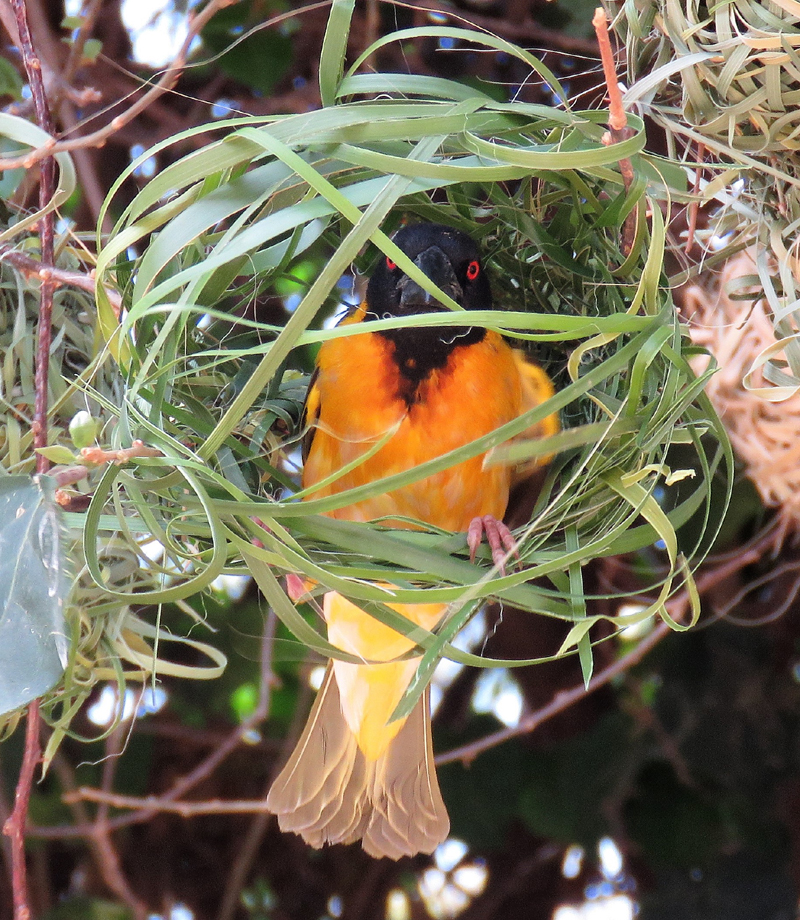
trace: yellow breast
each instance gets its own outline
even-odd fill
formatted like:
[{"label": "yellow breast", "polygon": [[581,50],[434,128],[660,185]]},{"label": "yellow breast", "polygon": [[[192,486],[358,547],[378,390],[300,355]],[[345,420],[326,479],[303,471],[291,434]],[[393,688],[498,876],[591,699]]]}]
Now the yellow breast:
[{"label": "yellow breast", "polygon": [[[333,494],[409,469],[465,445],[521,414],[523,387],[512,351],[498,334],[489,331],[480,343],[455,348],[444,368],[434,369],[421,383],[411,404],[404,396],[408,389],[392,356],[393,343],[378,335],[369,333],[326,343],[319,352],[317,381],[319,410],[316,433],[304,469],[304,486],[310,486],[368,453],[385,436],[388,441],[376,452],[332,484],[314,493],[318,497]],[[507,503],[510,471],[499,467],[482,470],[483,452],[444,471],[398,489],[332,512],[330,516],[361,521],[394,515],[407,516],[444,529],[465,530],[478,513],[502,517]]]}]

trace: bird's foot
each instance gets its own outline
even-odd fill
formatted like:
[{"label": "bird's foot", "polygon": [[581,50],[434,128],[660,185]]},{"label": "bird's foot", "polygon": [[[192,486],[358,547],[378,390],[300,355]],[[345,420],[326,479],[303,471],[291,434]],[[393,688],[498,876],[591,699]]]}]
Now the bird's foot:
[{"label": "bird's foot", "polygon": [[477,550],[482,541],[484,532],[490,548],[494,565],[505,575],[505,565],[512,553],[520,560],[518,545],[511,532],[505,524],[491,515],[476,516],[470,524],[467,533],[467,541],[470,552],[470,561],[474,561]]},{"label": "bird's foot", "polygon": [[310,599],[310,593],[314,586],[314,582],[293,573],[287,573],[286,578],[286,592],[290,599],[295,605],[299,603]]}]

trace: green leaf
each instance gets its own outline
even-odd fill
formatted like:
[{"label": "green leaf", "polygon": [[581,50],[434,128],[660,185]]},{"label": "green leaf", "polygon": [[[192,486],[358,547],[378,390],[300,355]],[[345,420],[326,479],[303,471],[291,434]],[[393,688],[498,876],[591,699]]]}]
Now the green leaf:
[{"label": "green leaf", "polygon": [[83,59],[86,61],[93,62],[101,52],[103,46],[102,41],[94,38],[89,38],[85,43],[83,49]]},{"label": "green leaf", "polygon": [[[23,232],[34,226],[45,214],[58,208],[68,199],[75,189],[77,183],[74,165],[69,155],[65,153],[57,153],[54,158],[58,166],[58,186],[55,193],[45,207],[39,210],[33,211],[0,234],[0,242],[7,242],[12,238],[21,236]],[[4,146],[9,140],[14,145],[12,149],[19,155],[19,144],[35,148],[39,147],[52,141],[51,137],[39,127],[20,117],[0,112],[0,138]],[[14,170],[11,174],[24,174],[24,170]]]},{"label": "green leaf", "polygon": [[51,463],[56,464],[68,465],[77,462],[78,458],[70,449],[63,445],[53,445],[51,446],[37,449],[37,453],[47,458]]},{"label": "green leaf", "polygon": [[[22,167],[21,168],[0,172],[0,198],[4,203],[11,198],[23,180],[26,172]],[[8,155],[13,156],[17,154],[19,150],[19,145],[3,136],[0,136],[0,155]],[[2,70],[2,65],[3,59],[0,57],[0,70]]]},{"label": "green leaf", "polygon": [[332,5],[321,52],[319,77],[321,97],[323,106],[330,106],[334,104],[337,92],[344,68],[344,61],[350,29],[350,23],[356,0],[334,0]]},{"label": "green leaf", "polygon": [[49,690],[61,676],[67,664],[68,644],[63,609],[68,586],[62,542],[62,531],[57,507],[52,498],[51,479],[32,480],[25,476],[11,476],[0,479],[0,714],[21,707]]},{"label": "green leaf", "polygon": [[[569,633],[571,637],[577,630],[580,634],[575,636],[570,640],[569,635],[562,648],[568,647],[571,640],[577,647],[585,688],[590,684],[594,666],[590,632],[590,627],[595,618],[587,616],[586,600],[580,562],[576,560],[568,566],[571,605],[573,606],[574,615],[578,622]],[[580,543],[576,527],[571,526],[566,530],[565,538],[567,549],[572,553],[576,553],[580,548]]]}]

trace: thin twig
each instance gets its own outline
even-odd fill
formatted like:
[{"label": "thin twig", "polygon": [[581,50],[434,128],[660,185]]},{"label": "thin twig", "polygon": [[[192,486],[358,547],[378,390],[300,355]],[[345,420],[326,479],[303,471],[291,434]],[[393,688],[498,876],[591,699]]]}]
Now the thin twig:
[{"label": "thin twig", "polygon": [[[36,277],[42,279],[43,266],[41,262],[7,244],[0,244],[0,261],[7,261],[27,277]],[[49,279],[54,287],[65,286],[75,287],[93,294],[95,290],[95,281],[92,274],[64,270],[56,267],[48,267],[47,271]],[[113,308],[118,315],[121,309],[121,296],[113,289],[106,285],[105,290]]]},{"label": "thin twig", "polygon": [[606,684],[639,662],[661,641],[671,632],[670,627],[666,623],[662,622],[632,650],[595,675],[586,687],[582,684],[556,694],[550,703],[521,719],[517,725],[493,733],[478,740],[438,755],[435,759],[436,766],[458,761],[468,764],[479,754],[499,744],[518,736],[530,733],[541,724],[557,715]]},{"label": "thin twig", "polygon": [[[29,920],[31,913],[29,905],[25,853],[25,826],[35,770],[41,756],[40,739],[40,709],[38,699],[29,704],[27,716],[24,755],[15,793],[15,802],[11,817],[4,823],[3,832],[10,837],[12,846],[12,884],[15,920]],[[34,417],[32,425],[34,448],[46,447],[48,438],[47,410],[49,358],[52,335],[53,284],[49,277],[54,261],[54,217],[51,211],[42,217],[39,223],[41,266],[41,280],[36,352]],[[48,133],[52,133],[52,121],[42,78],[42,65],[33,47],[24,0],[11,0],[24,64],[39,126]],[[46,156],[41,163],[39,185],[39,207],[44,210],[51,200],[55,189],[55,162]],[[36,467],[38,474],[46,473],[50,462],[41,454],[37,454]]]},{"label": "thin twig", "polygon": [[[722,608],[715,611],[716,618],[725,620],[736,625],[749,627],[765,625],[783,617],[793,604],[800,590],[800,560],[793,559],[780,564],[764,575],[747,582]],[[744,602],[745,598],[759,589],[791,574],[795,575],[788,588],[781,584],[780,601],[771,607],[768,614],[756,618],[734,615],[732,611]]]},{"label": "thin twig", "polygon": [[[193,770],[174,784],[171,789],[162,795],[138,798],[103,794],[100,790],[84,787],[62,796],[66,804],[73,804],[79,801],[105,802],[109,805],[122,808],[137,809],[135,813],[116,816],[107,820],[109,830],[115,830],[149,821],[158,813],[170,812],[189,817],[199,814],[224,813],[253,813],[265,811],[264,800],[214,801],[210,803],[198,802],[174,802],[213,772],[217,765],[241,744],[242,740],[261,720],[253,714],[227,736],[226,740],[221,744]],[[92,838],[94,831],[94,824],[74,825],[43,826],[29,825],[27,829],[28,836],[41,839],[65,839]]]},{"label": "thin twig", "polygon": [[11,842],[12,876],[12,886],[14,906],[14,920],[30,920],[31,913],[28,901],[27,878],[25,855],[25,825],[35,769],[40,759],[39,729],[40,725],[39,701],[35,700],[28,705],[24,754],[16,789],[13,812],[3,825],[3,833],[9,837]]},{"label": "thin twig", "polygon": [[135,439],[130,448],[107,450],[94,446],[86,447],[81,449],[81,457],[87,464],[100,465],[112,463],[119,466],[126,464],[133,459],[164,457],[163,453],[157,448],[149,447],[141,440]]},{"label": "thin twig", "polygon": [[695,172],[695,178],[692,192],[693,198],[688,209],[689,218],[688,222],[686,243],[684,251],[688,256],[690,254],[694,244],[700,203],[697,199],[699,195],[701,179],[703,170],[702,164],[705,153],[705,145],[699,142],[697,148],[698,165]]},{"label": "thin twig", "polygon": [[[95,224],[99,220],[106,191],[97,170],[97,155],[91,149],[76,148],[73,154],[79,185],[87,206]],[[59,113],[63,132],[68,133],[76,128],[79,121],[72,98],[64,98],[59,108]],[[112,218],[106,211],[103,215],[103,223],[101,229],[104,235],[108,236],[112,229]],[[119,316],[121,299],[117,293],[110,300]]]},{"label": "thin twig", "polygon": [[608,22],[606,13],[602,7],[597,7],[592,22],[597,36],[605,80],[607,84],[609,100],[609,128],[615,143],[625,139],[628,135],[623,134],[627,127],[627,118],[623,105],[622,98],[616,73],[616,68],[608,31]]},{"label": "thin twig", "polygon": [[[586,687],[582,684],[556,694],[550,703],[526,716],[515,726],[495,732],[476,741],[438,755],[435,759],[437,766],[455,761],[470,762],[479,754],[512,738],[530,733],[541,724],[559,714],[637,664],[672,631],[667,622],[661,622],[629,652],[595,675]],[[706,572],[697,579],[697,590],[701,595],[727,579],[733,574],[761,558],[761,550],[754,546]],[[689,592],[683,589],[669,602],[670,614],[676,622],[681,622],[689,603]]]},{"label": "thin twig", "polygon": [[[232,4],[238,0],[213,0],[196,14],[190,14],[187,35],[176,56],[156,83],[124,112],[114,117],[106,126],[88,134],[68,140],[51,141],[20,156],[0,159],[0,171],[21,168],[27,168],[46,157],[76,149],[102,146],[108,139],[140,114],[159,98],[173,89],[186,66],[191,45],[210,19],[220,10]],[[301,10],[293,10],[272,18],[269,23],[276,23],[302,12],[308,12],[308,7]],[[324,0],[323,6],[329,4],[330,0]]]},{"label": "thin twig", "polygon": [[[120,808],[142,809],[142,814],[137,816],[137,821],[116,822],[111,818],[108,823],[111,828],[146,821],[161,812],[175,813],[187,817],[198,814],[255,812],[261,810],[264,804],[261,800],[190,802],[175,801],[211,774],[218,764],[240,745],[243,737],[261,720],[250,717],[233,731],[224,743],[220,745],[194,769],[179,780],[165,793],[159,796],[136,797],[119,795],[88,787],[82,787],[64,796],[65,803],[71,804],[80,800],[101,803]],[[31,832],[37,836],[50,836],[45,828],[32,828]]]},{"label": "thin twig", "polygon": [[[117,897],[128,906],[135,920],[146,920],[148,913],[147,907],[135,894],[130,887],[120,864],[119,854],[112,843],[108,817],[108,804],[101,804],[95,818],[92,844],[104,882]],[[110,792],[113,784],[119,757],[127,730],[126,724],[122,723],[109,735],[106,744],[106,754],[103,765],[102,786],[104,792]]]},{"label": "thin twig", "polygon": [[95,832],[92,836],[93,849],[101,867],[103,880],[110,889],[129,909],[134,920],[146,920],[149,914],[146,904],[138,899],[128,884],[120,865],[119,856],[111,840],[107,824],[94,822]]},{"label": "thin twig", "polygon": [[[85,63],[83,53],[104,0],[91,0],[83,5],[82,20],[70,43],[66,61],[60,69],[64,48],[63,41],[53,35],[47,4],[37,0],[26,0],[31,28],[43,66],[43,75],[49,103],[55,119],[64,136],[74,131],[79,121],[75,108],[82,109],[101,100],[103,94],[89,85],[77,90],[72,84],[79,68]],[[95,221],[99,219],[105,194],[98,176],[92,151],[78,148],[74,153],[74,160],[83,197]],[[104,220],[104,230],[109,231],[112,225],[107,215]],[[16,106],[17,113],[22,115],[27,107],[24,103]],[[11,39],[19,45],[19,35]]]},{"label": "thin twig", "polygon": [[[264,799],[223,800],[219,799],[211,799],[200,801],[171,801],[165,796],[131,796],[108,792],[92,787],[80,787],[73,792],[63,795],[63,801],[71,806],[79,801],[91,802],[122,809],[140,810],[144,813],[143,820],[148,820],[159,813],[172,813],[185,818],[216,814],[252,814],[262,812],[269,812]],[[109,826],[114,826],[109,820]]]},{"label": "thin twig", "polygon": [[[45,447],[48,441],[47,411],[49,357],[52,335],[52,312],[54,285],[52,279],[52,271],[54,264],[54,216],[52,210],[39,220],[40,254],[40,301],[37,332],[38,337],[35,376],[35,403],[33,425],[33,449]],[[33,47],[24,0],[11,0],[17,23],[22,54],[39,126],[49,134],[53,134],[53,125],[42,77],[42,64]],[[39,207],[43,210],[48,206],[55,192],[55,161],[49,156],[42,159],[40,170],[39,191]],[[37,454],[36,467],[38,473],[46,473],[50,462],[41,454]]]},{"label": "thin twig", "polygon": [[[135,897],[121,871],[118,855],[112,845],[107,821],[103,822],[98,809],[98,816],[92,824],[85,803],[78,799],[69,802],[77,825],[87,828],[86,837],[99,872],[109,889],[127,904],[136,920],[144,920],[148,914],[145,905]],[[52,768],[57,775],[62,787],[71,791],[76,789],[73,767],[60,752],[56,752],[52,761]],[[109,782],[115,757],[114,752],[107,749],[107,756],[104,762],[103,781],[104,785]],[[118,746],[119,731],[115,731],[111,737]]]},{"label": "thin twig", "polygon": [[74,78],[78,69],[82,63],[84,47],[92,32],[97,18],[105,0],[91,0],[89,4],[84,4],[81,23],[70,45],[69,54],[61,75],[64,85],[69,86]]},{"label": "thin twig", "polygon": [[[606,12],[602,7],[597,7],[592,22],[597,36],[603,70],[608,90],[609,104],[609,132],[603,139],[603,143],[609,146],[623,141],[632,136],[633,132],[627,125],[627,119],[617,76],[613,52],[608,32],[608,22]],[[636,220],[636,213],[635,209],[626,217],[622,235],[622,251],[626,256],[631,250],[635,236]],[[625,192],[629,192],[634,179],[633,167],[629,158],[621,158],[618,162]]]},{"label": "thin twig", "polygon": [[[199,814],[228,813],[252,813],[267,811],[263,800],[188,802],[176,801],[211,774],[222,761],[240,745],[244,736],[262,722],[268,715],[274,678],[272,667],[272,651],[276,622],[274,613],[270,611],[265,626],[262,657],[262,678],[260,696],[254,712],[245,720],[207,757],[188,774],[175,783],[167,792],[159,796],[136,797],[118,795],[107,790],[82,787],[65,795],[64,800],[68,805],[80,801],[91,801],[119,808],[142,809],[141,815],[134,816],[136,821],[121,821],[109,818],[106,825],[111,829],[131,823],[138,823],[148,820],[158,813],[167,812],[189,817]],[[49,836],[47,828],[32,828],[31,833],[38,836]],[[73,836],[87,836],[85,828],[83,833]]]}]

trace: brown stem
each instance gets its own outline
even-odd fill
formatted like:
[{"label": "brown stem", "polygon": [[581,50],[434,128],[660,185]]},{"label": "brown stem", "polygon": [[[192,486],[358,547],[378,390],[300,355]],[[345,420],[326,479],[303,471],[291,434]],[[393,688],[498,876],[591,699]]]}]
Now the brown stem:
[{"label": "brown stem", "polygon": [[[229,800],[211,799],[200,801],[172,801],[168,793],[162,796],[131,796],[108,792],[91,787],[80,787],[73,792],[64,795],[63,799],[66,804],[72,805],[80,801],[96,803],[105,806],[123,809],[142,810],[141,820],[147,820],[159,813],[175,814],[185,818],[217,814],[255,814],[268,811],[264,799],[251,799]],[[116,825],[110,820],[107,825],[113,829]]]},{"label": "brown stem", "polygon": [[[73,157],[80,187],[90,213],[96,224],[100,216],[105,196],[105,192],[96,168],[96,153],[89,149],[78,148],[73,153]],[[76,128],[79,122],[73,103],[70,98],[64,98],[61,103],[59,111],[64,132],[68,133]],[[102,232],[106,237],[110,234],[112,227],[112,220],[107,212],[103,220]],[[117,293],[117,301],[122,300]],[[108,294],[110,289],[106,288]]]},{"label": "brown stem", "polygon": [[[148,913],[147,906],[139,900],[130,887],[121,866],[119,856],[112,842],[108,819],[108,805],[103,802],[98,809],[93,827],[92,844],[104,882],[117,897],[128,906],[135,920],[146,920]],[[127,728],[121,723],[109,736],[106,743],[106,754],[103,765],[102,786],[104,792],[108,793],[112,788],[119,756],[122,750]]]},{"label": "brown stem", "polygon": [[30,920],[31,912],[28,901],[27,876],[25,854],[25,827],[35,768],[40,759],[41,753],[39,739],[40,716],[38,700],[34,700],[28,707],[24,754],[15,794],[14,808],[10,816],[3,825],[3,833],[9,837],[11,842],[12,878],[12,886],[14,906],[14,920]]},{"label": "brown stem", "polygon": [[[186,67],[191,44],[206,24],[219,10],[231,5],[237,0],[212,0],[201,11],[189,18],[189,26],[186,38],[174,60],[164,71],[159,80],[151,85],[149,90],[121,114],[115,117],[104,127],[81,137],[49,143],[19,156],[0,159],[0,171],[18,168],[29,168],[37,162],[58,153],[89,147],[100,147],[113,135],[139,115],[161,96],[172,90]],[[323,0],[298,9],[293,9],[273,17],[260,27],[277,24],[287,19],[330,5],[330,0]],[[12,0],[18,3],[23,0]]]},{"label": "brown stem", "polygon": [[[28,277],[36,277],[41,279],[43,267],[41,262],[7,244],[0,244],[0,261],[4,260],[15,266],[21,273]],[[91,274],[65,270],[55,267],[51,267],[46,270],[54,287],[63,286],[70,286],[79,288],[93,294],[95,290],[95,281]],[[110,287],[106,287],[106,293],[113,307],[118,314],[121,308],[121,296]]]},{"label": "brown stem", "polygon": [[[49,356],[52,336],[52,310],[54,285],[51,274],[54,263],[54,215],[51,211],[42,217],[39,223],[41,266],[39,274],[41,281],[35,380],[35,403],[33,425],[33,449],[45,447],[48,439],[47,414]],[[53,125],[42,77],[42,64],[33,46],[24,0],[11,0],[17,24],[23,60],[31,91],[38,123],[45,132],[52,135]],[[47,155],[41,162],[39,188],[39,207],[44,210],[50,202],[55,192],[55,161]],[[50,462],[42,454],[37,454],[36,465],[37,473],[46,473]]]},{"label": "brown stem", "polygon": [[[24,756],[15,794],[15,803],[11,816],[4,825],[3,832],[12,839],[12,884],[15,920],[29,920],[31,913],[29,905],[25,853],[25,828],[35,769],[40,759],[40,709],[38,699],[28,706]],[[41,280],[35,379],[35,401],[33,425],[33,448],[46,447],[48,437],[47,420],[48,373],[51,338],[53,287],[49,274],[54,262],[54,214],[50,212],[42,217],[39,223],[41,266]],[[39,125],[46,132],[52,134],[52,121],[44,87],[41,62],[33,48],[24,0],[11,0],[17,28],[22,56]],[[55,189],[55,163],[51,157],[42,159],[39,186],[39,205],[42,210],[49,204]],[[42,454],[37,454],[36,467],[38,473],[46,473],[50,463]]]},{"label": "brown stem", "polygon": [[609,126],[614,142],[625,139],[624,132],[627,126],[627,118],[623,105],[622,98],[616,73],[614,57],[609,38],[607,17],[603,7],[598,7],[595,11],[592,23],[597,36],[605,80],[607,85],[609,100]]},{"label": "brown stem", "polygon": [[[268,829],[271,816],[267,811],[262,811],[251,821],[227,878],[217,915],[217,920],[232,920],[240,902],[241,892],[250,874],[264,836]],[[273,665],[274,637],[277,625],[277,618],[273,610],[270,610],[263,632],[261,650],[261,677],[259,703],[256,711],[262,720],[268,716],[271,698],[271,693],[275,680]],[[267,788],[263,791],[265,799],[274,776],[270,776]]]},{"label": "brown stem", "polygon": [[[632,132],[627,126],[627,119],[617,76],[613,52],[609,38],[607,16],[603,7],[597,7],[592,22],[597,36],[603,70],[608,90],[609,104],[609,132],[608,143],[618,143],[630,137]],[[636,221],[635,209],[626,217],[622,237],[622,252],[626,255],[630,252],[635,235]],[[628,193],[635,177],[631,161],[627,158],[621,158],[618,162],[625,192]]]},{"label": "brown stem", "polygon": [[92,0],[89,4],[84,4],[82,22],[70,46],[68,58],[61,75],[64,85],[70,85],[82,61],[84,47],[93,30],[95,22],[101,10],[104,0]]},{"label": "brown stem", "polygon": [[697,221],[699,210],[699,202],[696,196],[699,196],[701,178],[703,169],[702,164],[705,154],[705,145],[699,142],[697,150],[698,164],[695,173],[695,178],[692,193],[695,196],[689,206],[688,212],[689,216],[688,222],[686,243],[684,251],[688,255],[690,254],[694,243]]}]

